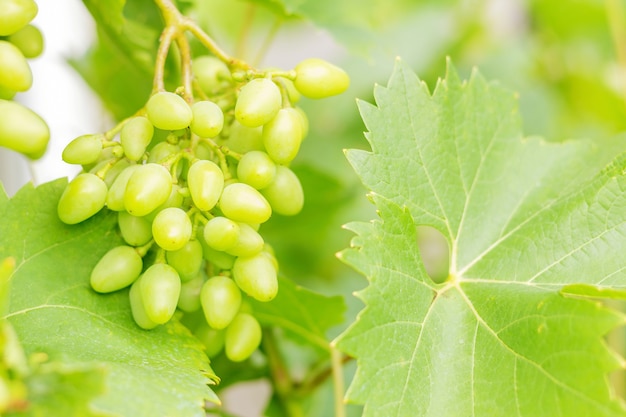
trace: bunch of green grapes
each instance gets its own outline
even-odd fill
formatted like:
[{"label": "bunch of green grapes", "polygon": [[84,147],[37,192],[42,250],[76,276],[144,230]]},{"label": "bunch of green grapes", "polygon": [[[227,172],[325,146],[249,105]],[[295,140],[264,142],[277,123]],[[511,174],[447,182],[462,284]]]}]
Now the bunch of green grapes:
[{"label": "bunch of green grapes", "polygon": [[83,171],[68,184],[58,203],[58,214],[63,223],[72,224],[84,221],[104,208],[117,212],[119,231],[126,244],[112,249],[98,262],[91,274],[91,287],[99,293],[110,293],[130,286],[129,297],[134,320],[141,328],[150,329],[169,321],[178,310],[187,313],[202,310],[206,321],[203,338],[212,352],[224,349],[229,360],[242,361],[249,357],[261,342],[261,326],[245,305],[246,296],[264,302],[272,300],[278,292],[278,261],[258,230],[273,214],[294,215],[302,210],[304,198],[300,180],[288,166],[296,156],[308,129],[307,118],[296,104],[300,96],[320,98],[342,93],[350,81],[344,71],[325,61],[317,59],[305,60],[290,71],[231,71],[227,65],[213,56],[201,56],[192,61],[197,101],[177,92],[159,91],[151,96],[142,110],[107,133],[80,136],[68,144],[63,153],[65,162],[82,165]]},{"label": "bunch of green grapes", "polygon": [[0,145],[24,154],[33,159],[41,157],[45,151],[50,137],[48,126],[39,115],[26,107],[11,100],[16,93],[27,91],[32,86],[33,76],[26,58],[35,58],[43,52],[43,37],[40,31],[34,26],[29,24],[38,12],[37,4],[32,0],[0,0]]}]

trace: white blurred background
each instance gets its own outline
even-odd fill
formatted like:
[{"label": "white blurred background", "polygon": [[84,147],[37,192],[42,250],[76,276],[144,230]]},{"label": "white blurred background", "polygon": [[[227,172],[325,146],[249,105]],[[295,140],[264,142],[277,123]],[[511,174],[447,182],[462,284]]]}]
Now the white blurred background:
[{"label": "white blurred background", "polygon": [[18,153],[0,148],[0,179],[9,195],[13,195],[16,191],[29,181],[39,184],[64,176],[73,177],[78,171],[78,167],[64,163],[60,156],[65,145],[76,136],[105,129],[104,122],[108,118],[98,99],[67,62],[67,58],[80,56],[89,46],[95,36],[93,20],[80,0],[56,0],[54,1],[38,1],[39,11],[32,23],[43,32],[45,40],[45,51],[40,57],[29,60],[34,78],[33,87],[27,92],[16,95],[15,99],[31,108],[43,117],[50,127],[51,137],[49,148],[44,157],[36,161],[32,161]]}]

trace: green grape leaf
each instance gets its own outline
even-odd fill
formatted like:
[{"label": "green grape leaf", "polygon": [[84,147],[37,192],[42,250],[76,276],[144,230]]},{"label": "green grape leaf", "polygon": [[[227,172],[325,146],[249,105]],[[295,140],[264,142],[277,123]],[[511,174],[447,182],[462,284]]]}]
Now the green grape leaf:
[{"label": "green grape leaf", "polygon": [[28,396],[25,410],[7,414],[7,417],[55,415],[53,416],[82,417],[105,417],[112,416],[112,414],[92,409],[90,401],[105,392],[105,368],[95,365],[89,365],[69,366],[59,362],[40,364],[36,370],[26,377],[24,381]]},{"label": "green grape leaf", "polygon": [[[365,405],[364,415],[407,416],[458,416],[511,415],[527,417],[549,417],[558,415],[623,416],[626,411],[609,391],[606,374],[621,367],[621,359],[607,348],[602,336],[625,321],[624,316],[585,296],[624,294],[626,274],[621,258],[626,246],[626,164],[624,136],[607,142],[577,141],[554,143],[521,135],[515,95],[494,83],[487,83],[476,70],[468,82],[462,82],[450,64],[446,78],[438,83],[433,94],[400,59],[386,87],[375,87],[376,105],[359,103],[372,152],[351,150],[346,155],[369,191],[381,220],[347,225],[357,235],[340,257],[369,278],[370,285],[358,295],[367,304],[356,322],[339,338],[338,347],[357,358],[358,369],[347,398]],[[428,225],[440,231],[448,241],[450,252],[449,277],[442,283],[435,283],[427,274],[416,241],[416,225]],[[573,284],[612,290],[605,293]]]},{"label": "green grape leaf", "polygon": [[295,284],[289,279],[279,278],[279,291],[275,299],[269,302],[259,302],[255,300],[250,300],[256,317],[262,325],[276,326],[282,329],[295,340],[307,344],[324,351],[329,349],[329,342],[326,334],[330,328],[343,323],[343,315],[346,308],[343,298],[339,296],[330,297],[317,293]]},{"label": "green grape leaf", "polygon": [[7,202],[0,205],[0,215],[3,220],[0,224],[0,258],[14,256],[17,266],[11,282],[9,314],[5,315],[14,327],[20,341],[28,355],[43,353],[54,363],[58,362],[70,368],[96,364],[105,374],[105,392],[90,403],[95,411],[121,416],[203,416],[205,400],[219,401],[209,387],[216,379],[200,344],[181,323],[173,322],[150,331],[141,330],[132,319],[126,290],[106,295],[98,295],[89,287],[89,274],[94,265],[105,252],[122,242],[115,228],[116,214],[104,212],[78,225],[66,226],[57,219],[56,204],[67,181],[62,179],[38,187],[26,186]]}]

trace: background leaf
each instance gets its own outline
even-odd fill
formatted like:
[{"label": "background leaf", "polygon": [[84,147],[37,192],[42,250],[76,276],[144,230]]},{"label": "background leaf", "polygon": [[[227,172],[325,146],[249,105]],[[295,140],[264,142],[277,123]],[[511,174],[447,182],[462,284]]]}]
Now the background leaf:
[{"label": "background leaf", "polygon": [[[133,417],[161,415],[178,416],[203,416],[204,400],[218,401],[207,385],[216,379],[198,341],[181,324],[174,322],[150,331],[141,330],[132,319],[126,290],[107,295],[96,294],[89,286],[89,274],[94,265],[107,250],[122,243],[115,229],[115,214],[104,212],[76,226],[63,225],[57,218],[56,203],[66,183],[64,179],[33,188],[27,186],[0,207],[0,214],[4,220],[0,226],[0,257],[15,256],[17,268],[11,284],[10,312],[7,317],[13,325],[27,354],[44,352],[51,360],[68,366],[97,365],[106,373],[106,391],[92,402],[91,406],[98,411]],[[29,222],[19,221],[27,217]]]},{"label": "background leaf", "polygon": [[[387,88],[379,87],[375,90],[376,106],[360,103],[372,152],[352,151],[347,155],[366,187],[374,192],[372,197],[382,221],[348,225],[358,235],[342,258],[370,279],[370,286],[359,295],[367,305],[357,321],[340,339],[339,347],[358,358],[359,367],[348,397],[365,405],[365,415],[416,416],[467,415],[515,415],[532,417],[562,415],[611,416],[624,415],[625,409],[610,396],[605,374],[620,367],[620,360],[605,347],[602,336],[625,320],[621,315],[592,301],[564,297],[559,291],[565,284],[578,282],[620,288],[626,281],[620,262],[612,259],[625,249],[624,232],[626,205],[622,191],[626,183],[623,157],[612,158],[626,147],[624,138],[597,144],[582,140],[553,145],[537,138],[522,138],[513,94],[474,75],[463,84],[452,67],[432,95],[407,66],[399,60]],[[438,285],[426,274],[416,241],[416,225],[436,227],[450,243],[450,267],[448,280]]]}]

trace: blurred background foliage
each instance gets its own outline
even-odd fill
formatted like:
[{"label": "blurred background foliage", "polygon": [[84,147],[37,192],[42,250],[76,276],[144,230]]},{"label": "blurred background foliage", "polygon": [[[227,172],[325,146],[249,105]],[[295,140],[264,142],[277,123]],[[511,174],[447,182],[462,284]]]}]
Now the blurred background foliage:
[{"label": "blurred background foliage", "polygon": [[[487,79],[496,80],[518,93],[524,132],[556,141],[583,137],[602,138],[626,129],[626,0],[268,0],[178,0],[180,9],[199,23],[227,52],[261,67],[269,66],[289,69],[308,56],[320,56],[346,69],[353,83],[344,95],[320,102],[304,99],[300,102],[310,119],[310,132],[293,167],[303,183],[307,202],[301,214],[289,218],[276,216],[264,227],[263,234],[276,250],[282,274],[304,286],[329,295],[344,295],[348,308],[345,322],[328,336],[333,337],[353,321],[362,305],[351,293],[365,286],[365,279],[339,262],[334,254],[349,245],[351,235],[340,227],[349,221],[374,219],[375,215],[365,196],[365,191],[343,156],[344,148],[367,148],[356,100],[373,101],[373,84],[386,84],[397,56],[404,58],[433,91],[438,78],[444,76],[447,56],[465,78],[476,66]],[[142,107],[150,93],[154,58],[162,25],[159,13],[151,0],[83,0],[98,24],[98,40],[84,56],[73,57],[71,63],[100,97],[115,119],[126,117]],[[216,358],[215,367],[227,387],[232,381],[258,378],[268,371],[262,362],[256,369],[231,369]],[[327,386],[308,401],[308,415],[331,416],[323,397],[331,394]],[[177,83],[177,62],[171,52],[167,68],[168,87],[174,89]],[[285,356],[316,363],[315,353],[293,349]],[[199,44],[193,44],[195,54],[205,53]]]}]

